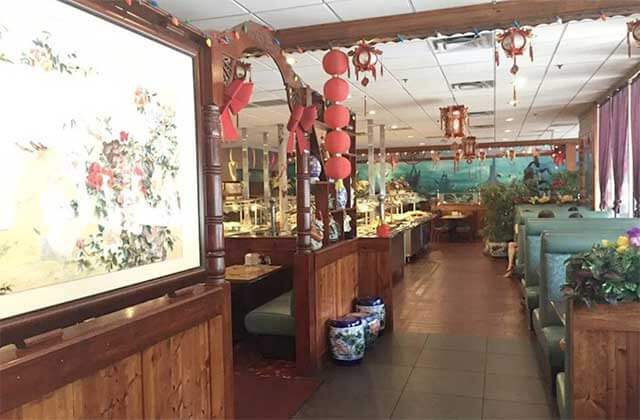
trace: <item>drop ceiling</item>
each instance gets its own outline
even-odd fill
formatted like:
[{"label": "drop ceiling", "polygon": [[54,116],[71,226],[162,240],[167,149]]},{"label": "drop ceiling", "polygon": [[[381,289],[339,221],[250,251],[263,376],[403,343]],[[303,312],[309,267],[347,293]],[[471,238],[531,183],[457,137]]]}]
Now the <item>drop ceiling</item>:
[{"label": "drop ceiling", "polygon": [[[440,144],[439,107],[457,103],[467,105],[472,113],[471,132],[480,142],[543,139],[574,138],[578,135],[578,117],[640,63],[640,48],[633,48],[632,58],[627,58],[626,23],[630,18],[612,17],[604,21],[556,22],[550,16],[550,24],[534,27],[534,62],[527,56],[518,57],[519,73],[515,80],[518,98],[517,106],[511,106],[514,77],[510,72],[511,62],[500,52],[500,66],[495,65],[493,32],[482,33],[472,41],[441,48],[442,37],[377,45],[383,52],[384,76],[364,87],[351,77],[351,97],[346,103],[358,116],[357,131],[366,132],[366,119],[373,119],[376,125],[385,124],[388,147]],[[160,6],[204,30],[224,30],[249,19],[276,29],[389,15],[491,2],[471,0],[438,1],[430,0],[208,0],[159,0]],[[245,109],[240,116],[240,125],[248,128],[250,142],[262,145],[263,133],[268,133],[268,143],[276,145],[276,123],[286,124],[290,113],[286,105],[259,106],[261,103],[286,99],[281,78],[270,57],[251,58],[253,80],[256,87],[253,101],[257,106]],[[322,51],[290,54],[292,66],[306,84],[319,91],[328,77],[321,68]],[[455,89],[452,85],[482,81],[485,87],[477,89]],[[366,144],[366,136],[358,136],[358,148]],[[368,110],[376,114],[364,114],[365,96]]]}]

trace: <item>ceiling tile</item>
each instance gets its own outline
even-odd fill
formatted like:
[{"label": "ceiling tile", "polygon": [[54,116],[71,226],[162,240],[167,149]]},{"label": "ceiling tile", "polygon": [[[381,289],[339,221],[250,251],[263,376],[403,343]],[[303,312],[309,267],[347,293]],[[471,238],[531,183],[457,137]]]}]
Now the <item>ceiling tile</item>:
[{"label": "ceiling tile", "polygon": [[193,25],[204,31],[223,31],[229,29],[246,21],[252,20],[255,21],[250,15],[247,14],[243,15],[238,15],[219,18],[211,19],[198,20],[191,23]]},{"label": "ceiling tile", "polygon": [[331,8],[344,20],[353,20],[374,17],[412,13],[413,12],[407,0],[343,0],[330,3]]},{"label": "ceiling tile", "polygon": [[321,4],[323,0],[271,0],[267,1],[263,0],[237,0],[237,2],[241,4],[252,12],[256,12],[272,10],[284,9],[317,4]]},{"label": "ceiling tile", "polygon": [[217,18],[226,16],[243,14],[247,12],[230,0],[157,0],[160,7],[170,12],[181,19],[189,19],[187,20],[200,19]]},{"label": "ceiling tile", "polygon": [[492,3],[492,0],[412,0],[417,12],[418,11],[435,10],[440,9],[460,7],[481,4],[485,4]]},{"label": "ceiling tile", "polygon": [[256,13],[259,17],[267,22],[272,26],[277,29],[301,26],[338,22],[337,17],[324,5],[312,5],[310,6],[299,7],[272,11],[268,11]]}]

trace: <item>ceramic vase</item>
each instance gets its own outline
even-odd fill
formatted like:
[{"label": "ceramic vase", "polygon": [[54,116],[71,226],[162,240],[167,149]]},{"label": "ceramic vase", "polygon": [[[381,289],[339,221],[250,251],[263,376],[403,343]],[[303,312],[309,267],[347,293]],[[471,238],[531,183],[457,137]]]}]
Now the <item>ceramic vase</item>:
[{"label": "ceramic vase", "polygon": [[370,296],[356,299],[356,311],[361,312],[371,313],[377,316],[380,322],[380,334],[384,331],[386,323],[386,314],[384,302],[382,298],[377,296]]},{"label": "ceramic vase", "polygon": [[329,343],[333,360],[338,364],[349,365],[360,363],[364,355],[366,346],[365,337],[364,321],[360,317],[356,317],[347,315],[339,318],[328,321],[329,327]]}]

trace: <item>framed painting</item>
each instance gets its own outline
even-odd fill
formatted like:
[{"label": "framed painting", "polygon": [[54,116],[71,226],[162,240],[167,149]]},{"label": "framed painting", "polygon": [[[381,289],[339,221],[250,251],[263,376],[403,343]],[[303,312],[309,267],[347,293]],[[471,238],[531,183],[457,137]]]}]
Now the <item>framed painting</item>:
[{"label": "framed painting", "polygon": [[0,112],[1,118],[0,145],[0,320],[97,295],[203,267],[202,256],[200,166],[198,144],[198,66],[196,54],[135,30],[71,2],[27,0],[0,4]]}]

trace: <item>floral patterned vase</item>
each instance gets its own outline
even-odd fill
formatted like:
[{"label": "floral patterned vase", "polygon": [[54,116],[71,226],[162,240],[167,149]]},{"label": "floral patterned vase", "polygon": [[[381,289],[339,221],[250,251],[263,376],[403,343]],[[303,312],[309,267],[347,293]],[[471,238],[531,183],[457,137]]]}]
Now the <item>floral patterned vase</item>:
[{"label": "floral patterned vase", "polygon": [[379,335],[380,329],[380,322],[379,317],[372,313],[362,312],[354,312],[347,315],[362,319],[364,323],[364,328],[366,347],[368,349],[372,347],[377,339]]},{"label": "floral patterned vase", "polygon": [[365,323],[361,318],[348,315],[335,319],[329,320],[329,343],[333,359],[337,364],[348,365],[359,364],[364,356],[366,346],[365,339]]},{"label": "floral patterned vase", "polygon": [[386,320],[386,314],[384,302],[382,298],[377,296],[370,296],[356,299],[356,311],[361,312],[372,313],[377,316],[380,322],[380,334],[382,334],[385,328]]},{"label": "floral patterned vase", "polygon": [[309,158],[309,170],[310,180],[311,182],[315,182],[319,180],[320,175],[322,171],[322,167],[320,162],[318,158],[312,155]]}]

